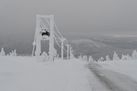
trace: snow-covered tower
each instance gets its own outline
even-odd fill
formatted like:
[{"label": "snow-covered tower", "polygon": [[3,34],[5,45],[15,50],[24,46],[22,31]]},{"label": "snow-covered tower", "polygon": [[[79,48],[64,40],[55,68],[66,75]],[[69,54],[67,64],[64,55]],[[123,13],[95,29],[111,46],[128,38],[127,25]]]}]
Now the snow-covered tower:
[{"label": "snow-covered tower", "polygon": [[34,40],[33,44],[33,48],[32,55],[39,56],[42,54],[41,49],[41,41],[44,40],[49,40],[49,53],[48,51],[49,55],[49,60],[53,60],[54,52],[54,15],[47,15],[45,16],[41,15],[37,15],[36,18],[36,28]]}]

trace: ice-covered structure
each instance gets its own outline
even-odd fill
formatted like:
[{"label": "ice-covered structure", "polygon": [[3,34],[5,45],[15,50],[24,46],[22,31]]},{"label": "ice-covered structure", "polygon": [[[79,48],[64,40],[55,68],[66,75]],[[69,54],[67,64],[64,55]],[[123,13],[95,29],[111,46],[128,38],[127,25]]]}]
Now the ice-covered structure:
[{"label": "ice-covered structure", "polygon": [[34,39],[33,45],[32,56],[37,56],[37,57],[42,55],[41,45],[41,41],[44,40],[50,41],[48,42],[49,48],[48,47],[49,51],[48,53],[47,51],[47,53],[49,60],[53,61],[53,59],[57,57],[59,54],[58,55],[57,51],[54,46],[55,42],[61,49],[61,58],[64,59],[64,46],[67,46],[67,59],[71,58],[75,58],[74,57],[71,47],[70,49],[67,43],[67,45],[64,44],[64,41],[67,41],[63,36],[58,29],[56,24],[55,23],[54,19],[54,15],[37,15],[36,18],[36,29]]}]

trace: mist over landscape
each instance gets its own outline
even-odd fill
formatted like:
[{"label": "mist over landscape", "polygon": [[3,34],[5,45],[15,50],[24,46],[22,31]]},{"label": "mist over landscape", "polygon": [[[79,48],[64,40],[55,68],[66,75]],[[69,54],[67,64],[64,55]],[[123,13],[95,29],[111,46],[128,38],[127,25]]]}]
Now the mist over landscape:
[{"label": "mist over landscape", "polygon": [[0,0],[0,91],[137,91],[137,24],[137,0]]},{"label": "mist over landscape", "polygon": [[[123,54],[127,54],[131,55],[131,54],[133,50],[137,49],[137,37],[121,37],[105,36],[77,36],[72,36],[69,38],[68,39],[74,50],[74,55],[78,57],[80,55],[92,55],[93,57],[93,58],[97,59],[101,57],[105,57],[106,55],[110,55],[111,58],[115,50],[120,56]],[[10,42],[2,42],[0,43],[3,48],[4,45],[6,52],[10,52],[9,51],[16,48],[18,53],[21,55],[31,55],[32,49],[32,42],[34,42],[30,40],[26,40],[26,42],[18,41],[11,40]],[[44,47],[47,52],[48,50],[48,42],[45,42],[46,46],[43,47],[44,50]],[[55,47],[56,47],[59,54],[60,54],[60,49],[55,43]],[[10,43],[13,42],[15,43]]]},{"label": "mist over landscape", "polygon": [[121,57],[122,54],[126,55],[127,54],[131,55],[132,51],[136,49],[137,49],[137,38],[135,37],[120,37],[122,38],[118,37],[104,36],[100,37],[102,36],[98,37],[100,36],[96,37],[98,36],[94,37],[90,37],[83,39],[77,39],[72,41],[72,45],[73,45],[75,51],[75,55],[91,55],[96,59],[98,59],[100,57],[106,57],[104,56],[109,55],[112,59],[112,56],[115,50],[119,55]]},{"label": "mist over landscape", "polygon": [[137,17],[136,19],[137,13],[137,7],[136,5],[137,1],[135,0],[88,0],[84,1],[80,0],[56,0],[34,0],[36,1],[28,0],[5,0],[0,2],[0,48],[4,47],[6,52],[8,52],[13,49],[17,49],[17,52],[21,55],[31,55],[32,49],[32,43],[34,39],[34,35],[36,26],[36,15],[38,14],[45,15],[54,14],[55,16],[55,21],[59,29],[63,35],[67,38],[74,48],[74,53],[76,56],[81,55],[93,55],[93,57],[97,58],[100,56],[104,56],[108,54],[112,55],[113,51],[117,51],[119,54],[124,53],[131,53],[132,49],[137,49]]}]

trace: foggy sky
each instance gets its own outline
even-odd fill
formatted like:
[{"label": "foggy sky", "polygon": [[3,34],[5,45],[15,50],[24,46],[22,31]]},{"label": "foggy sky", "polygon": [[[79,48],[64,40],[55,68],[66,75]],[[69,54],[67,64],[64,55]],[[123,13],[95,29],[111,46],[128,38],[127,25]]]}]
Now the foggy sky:
[{"label": "foggy sky", "polygon": [[8,43],[10,41],[18,41],[16,42],[22,41],[28,43],[33,40],[33,38],[35,30],[35,20],[36,14],[40,14],[44,15],[53,14],[55,15],[55,20],[58,27],[63,34],[68,37],[71,35],[77,35],[75,36],[86,35],[133,35],[137,35],[137,0],[0,0],[0,43],[4,41],[4,42]]}]

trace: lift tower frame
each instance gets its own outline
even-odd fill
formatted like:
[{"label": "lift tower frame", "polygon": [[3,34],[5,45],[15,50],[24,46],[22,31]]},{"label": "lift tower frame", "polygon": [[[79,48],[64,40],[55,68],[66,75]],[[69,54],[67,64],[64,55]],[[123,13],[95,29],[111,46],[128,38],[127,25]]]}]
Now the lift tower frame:
[{"label": "lift tower frame", "polygon": [[[52,61],[53,61],[54,53],[54,15],[37,15],[36,18],[36,28],[34,40],[33,45],[33,52],[32,53],[36,56],[40,56],[42,54],[41,51],[41,41],[44,40],[49,40],[49,53],[48,51],[49,56],[49,60]],[[49,34],[48,36],[46,35],[43,37],[44,36],[40,33],[43,32],[43,28],[45,31],[46,29],[48,30]],[[45,23],[44,25],[44,21],[49,21],[47,23],[49,27],[47,28],[46,25]]]}]

